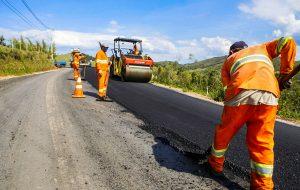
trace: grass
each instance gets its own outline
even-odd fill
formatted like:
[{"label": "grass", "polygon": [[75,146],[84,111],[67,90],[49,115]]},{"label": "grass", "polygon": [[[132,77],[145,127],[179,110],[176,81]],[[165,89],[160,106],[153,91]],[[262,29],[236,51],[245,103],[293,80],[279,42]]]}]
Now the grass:
[{"label": "grass", "polygon": [[8,48],[10,47],[0,46],[0,76],[17,75],[21,75],[28,74],[36,72],[50,70],[55,68],[51,61],[50,62],[50,58],[48,54],[34,51],[29,51],[14,49]]}]

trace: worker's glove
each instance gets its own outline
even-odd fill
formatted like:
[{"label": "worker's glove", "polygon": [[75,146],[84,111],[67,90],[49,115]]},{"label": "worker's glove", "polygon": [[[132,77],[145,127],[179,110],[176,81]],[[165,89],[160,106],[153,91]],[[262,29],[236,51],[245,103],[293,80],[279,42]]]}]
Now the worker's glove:
[{"label": "worker's glove", "polygon": [[286,81],[284,81],[284,78],[288,75],[286,74],[280,74],[279,78],[278,78],[280,90],[288,89],[291,88],[292,82],[292,80],[290,79]]}]

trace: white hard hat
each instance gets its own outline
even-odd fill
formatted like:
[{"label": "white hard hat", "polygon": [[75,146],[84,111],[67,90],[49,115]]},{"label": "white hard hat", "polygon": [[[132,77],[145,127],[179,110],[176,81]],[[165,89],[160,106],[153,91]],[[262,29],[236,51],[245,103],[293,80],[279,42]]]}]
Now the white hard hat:
[{"label": "white hard hat", "polygon": [[75,48],[71,51],[75,53],[76,52],[80,52],[80,49],[79,48]]},{"label": "white hard hat", "polygon": [[105,48],[110,47],[105,43],[103,43],[99,42],[100,46],[107,47]]}]

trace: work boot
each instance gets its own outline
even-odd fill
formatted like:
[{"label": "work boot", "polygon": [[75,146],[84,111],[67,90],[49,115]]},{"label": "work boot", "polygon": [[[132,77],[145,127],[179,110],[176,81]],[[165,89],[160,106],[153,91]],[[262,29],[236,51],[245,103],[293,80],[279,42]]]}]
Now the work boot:
[{"label": "work boot", "polygon": [[100,96],[95,100],[98,101],[104,101],[106,99],[104,97]]},{"label": "work boot", "polygon": [[95,100],[100,101],[106,101],[107,100],[107,96],[100,96]]},{"label": "work boot", "polygon": [[214,170],[211,166],[208,161],[204,163],[203,164],[203,165],[206,171],[213,177],[219,179],[225,178],[225,176],[223,172],[218,172]]}]

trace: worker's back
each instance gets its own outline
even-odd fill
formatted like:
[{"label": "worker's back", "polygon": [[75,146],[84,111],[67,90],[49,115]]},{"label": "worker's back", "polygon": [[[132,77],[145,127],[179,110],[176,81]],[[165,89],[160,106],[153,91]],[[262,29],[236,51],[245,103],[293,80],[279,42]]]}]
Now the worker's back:
[{"label": "worker's back", "polygon": [[230,74],[230,82],[227,86],[226,95],[226,99],[229,99],[239,93],[240,89],[254,89],[267,91],[272,93],[277,96],[279,96],[279,89],[277,80],[274,74],[274,69],[272,61],[265,44],[262,45],[250,47],[239,51],[235,53],[228,57],[223,67],[222,72],[224,76]]},{"label": "worker's back", "polygon": [[246,48],[239,51],[229,56],[223,65],[222,70],[222,82],[227,88],[225,98],[225,100],[229,100],[238,94],[242,89],[251,90],[260,90],[269,92],[273,93],[277,97],[279,97],[280,93],[278,82],[275,76],[275,73],[272,61],[273,58],[278,57],[281,53],[281,62],[280,73],[283,74],[289,73],[292,70],[295,57],[296,49],[295,41],[291,38],[287,37],[288,38],[282,38],[269,42],[259,45]]},{"label": "worker's back", "polygon": [[100,49],[96,54],[96,61],[97,63],[97,59],[104,60],[108,60],[108,58],[105,52],[104,51]]}]

